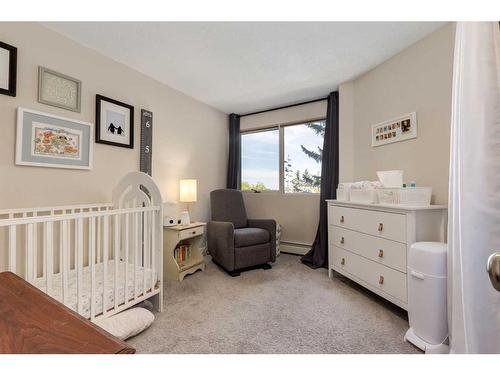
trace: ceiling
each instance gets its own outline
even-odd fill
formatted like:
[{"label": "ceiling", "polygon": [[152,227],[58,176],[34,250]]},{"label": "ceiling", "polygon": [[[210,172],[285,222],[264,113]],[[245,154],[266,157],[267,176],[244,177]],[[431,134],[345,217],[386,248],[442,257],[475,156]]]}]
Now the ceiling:
[{"label": "ceiling", "polygon": [[350,80],[371,69],[444,25],[438,22],[227,22],[63,22],[51,22],[44,25],[78,42],[224,112],[241,114],[322,97],[338,87],[340,83]]}]

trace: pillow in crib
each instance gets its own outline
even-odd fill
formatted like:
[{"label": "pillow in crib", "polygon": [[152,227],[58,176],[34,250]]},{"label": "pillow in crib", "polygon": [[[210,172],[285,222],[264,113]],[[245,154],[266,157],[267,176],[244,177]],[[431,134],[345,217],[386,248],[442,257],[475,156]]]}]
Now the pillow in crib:
[{"label": "pillow in crib", "polygon": [[114,336],[120,339],[125,340],[140,333],[149,327],[153,323],[154,319],[153,313],[144,308],[136,307],[124,311],[102,320],[96,322],[97,325]]}]

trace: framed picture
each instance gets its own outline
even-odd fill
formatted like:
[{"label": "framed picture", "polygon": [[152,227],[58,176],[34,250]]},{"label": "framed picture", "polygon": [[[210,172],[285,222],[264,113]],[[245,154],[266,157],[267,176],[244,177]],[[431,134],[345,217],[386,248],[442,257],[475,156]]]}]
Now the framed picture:
[{"label": "framed picture", "polygon": [[38,90],[38,102],[76,112],[81,112],[81,88],[82,84],[80,80],[54,71],[39,65]]},{"label": "framed picture", "polygon": [[93,148],[93,125],[88,123],[23,108],[18,108],[17,119],[16,154],[16,164],[32,166],[74,169],[85,169],[90,170],[92,166]]},{"label": "framed picture", "polygon": [[134,107],[130,105],[100,95],[96,95],[96,143],[100,143],[127,148],[134,148]]},{"label": "framed picture", "polygon": [[414,112],[372,126],[372,147],[375,147],[391,143],[412,139],[417,137],[417,121],[416,112]]},{"label": "framed picture", "polygon": [[7,44],[0,41],[0,94],[16,97],[16,88],[17,66],[17,48]]}]

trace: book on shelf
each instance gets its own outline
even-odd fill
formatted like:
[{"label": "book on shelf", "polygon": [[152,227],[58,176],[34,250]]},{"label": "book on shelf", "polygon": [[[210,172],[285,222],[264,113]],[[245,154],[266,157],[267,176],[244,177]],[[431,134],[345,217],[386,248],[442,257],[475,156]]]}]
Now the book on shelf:
[{"label": "book on shelf", "polygon": [[175,248],[174,253],[174,257],[177,263],[180,265],[189,260],[191,256],[191,245],[187,244],[188,245],[179,245]]}]

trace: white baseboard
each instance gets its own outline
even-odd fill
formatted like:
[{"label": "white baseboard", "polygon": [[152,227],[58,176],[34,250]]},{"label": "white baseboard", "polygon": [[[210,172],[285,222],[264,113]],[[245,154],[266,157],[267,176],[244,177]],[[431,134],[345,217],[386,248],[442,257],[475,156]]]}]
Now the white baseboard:
[{"label": "white baseboard", "polygon": [[304,255],[310,250],[311,246],[311,245],[306,244],[302,244],[285,242],[281,242],[280,245],[280,252],[283,253],[287,253],[299,255]]}]

